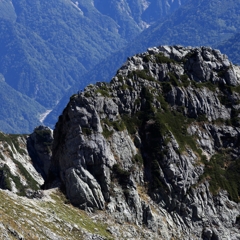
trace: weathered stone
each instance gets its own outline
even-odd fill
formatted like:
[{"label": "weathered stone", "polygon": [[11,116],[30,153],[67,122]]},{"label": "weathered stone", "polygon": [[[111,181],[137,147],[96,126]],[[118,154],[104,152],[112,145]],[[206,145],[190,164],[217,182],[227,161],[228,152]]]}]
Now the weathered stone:
[{"label": "weathered stone", "polygon": [[[71,202],[82,208],[104,210],[120,227],[115,230],[108,228],[117,239],[126,238],[138,239],[137,226],[146,226],[146,231],[140,233],[147,239],[172,239],[230,239],[238,239],[236,219],[240,214],[240,205],[230,200],[227,192],[221,190],[214,196],[210,190],[211,177],[203,175],[205,166],[215,154],[224,152],[233,161],[239,158],[239,129],[236,122],[240,97],[233,87],[239,85],[240,71],[238,67],[232,65],[227,58],[218,51],[205,47],[196,48],[177,46],[161,46],[129,58],[109,84],[101,83],[87,87],[83,93],[71,100],[59,120],[54,131],[54,139],[52,165],[50,173],[59,177]],[[185,117],[177,133],[170,118],[176,118],[181,115]],[[121,233],[120,228],[128,221],[132,227]],[[232,93],[228,91],[230,85]]]},{"label": "weathered stone", "polygon": [[49,168],[51,162],[50,161],[52,154],[51,150],[53,141],[53,132],[50,128],[42,126],[40,126],[35,128],[33,133],[28,137],[27,144],[28,152],[31,158],[32,158],[33,164],[37,171],[39,171],[43,177],[45,179],[48,173]]}]

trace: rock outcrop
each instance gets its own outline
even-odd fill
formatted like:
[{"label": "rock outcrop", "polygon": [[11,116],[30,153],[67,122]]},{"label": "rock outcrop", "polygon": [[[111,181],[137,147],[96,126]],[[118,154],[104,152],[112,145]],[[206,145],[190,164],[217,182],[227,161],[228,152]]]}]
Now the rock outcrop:
[{"label": "rock outcrop", "polygon": [[41,197],[40,187],[44,182],[44,180],[40,174],[36,170],[34,166],[35,165],[33,161],[30,157],[27,150],[27,141],[28,137],[27,135],[23,135],[5,134],[0,132],[0,188],[9,190],[19,195],[23,196],[27,196],[31,198],[37,197]]},{"label": "rock outcrop", "polygon": [[[240,68],[229,62],[228,58],[217,50],[205,47],[196,48],[176,46],[161,46],[132,57],[121,67],[110,83],[99,83],[86,87],[84,91],[71,97],[70,102],[61,115],[54,131],[53,156],[47,186],[58,179],[62,184],[68,198],[75,205],[88,211],[103,210],[116,225],[115,229],[109,228],[115,239],[155,239],[240,239],[239,228],[240,204],[239,206],[240,184],[239,179],[240,175],[239,144],[240,130],[239,126],[240,100],[239,86],[240,82]],[[131,228],[123,232],[117,224],[131,223]],[[142,226],[141,235],[138,226]]]},{"label": "rock outcrop", "polygon": [[42,126],[39,126],[35,128],[33,133],[27,138],[27,148],[29,155],[31,158],[33,162],[33,164],[36,170],[40,173],[44,180],[45,179],[46,179],[49,169],[51,161],[52,152],[51,152],[53,140],[53,132],[50,128]]}]

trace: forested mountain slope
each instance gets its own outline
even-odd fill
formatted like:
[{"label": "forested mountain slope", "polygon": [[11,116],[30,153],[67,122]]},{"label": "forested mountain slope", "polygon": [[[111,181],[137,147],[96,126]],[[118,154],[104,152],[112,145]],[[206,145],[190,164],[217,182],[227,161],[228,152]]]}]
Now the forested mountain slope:
[{"label": "forested mountain slope", "polygon": [[230,59],[236,64],[240,64],[240,53],[239,55],[240,49],[240,33],[236,33],[234,36],[224,41],[220,44],[216,46],[216,47],[229,56]]}]

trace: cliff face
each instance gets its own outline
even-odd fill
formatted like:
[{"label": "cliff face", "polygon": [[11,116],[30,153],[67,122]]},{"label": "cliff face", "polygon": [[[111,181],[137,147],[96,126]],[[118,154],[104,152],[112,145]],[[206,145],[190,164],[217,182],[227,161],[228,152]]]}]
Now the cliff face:
[{"label": "cliff face", "polygon": [[128,238],[167,239],[240,239],[239,226],[240,206],[238,202],[240,193],[239,127],[240,95],[239,89],[240,77],[240,68],[230,63],[226,56],[210,48],[192,48],[160,46],[132,57],[122,66],[109,84],[99,83],[86,87],[84,91],[71,97],[69,104],[61,115],[54,131],[53,153],[51,169],[48,179],[48,186],[59,178],[70,201],[75,205],[89,211],[102,210],[108,216],[106,222],[115,226],[108,229],[116,239]]},{"label": "cliff face", "polygon": [[38,196],[40,187],[44,182],[44,180],[37,170],[36,172],[35,164],[29,156],[27,149],[27,142],[28,136],[24,135],[17,135],[0,133],[0,189],[5,189],[22,196],[26,196],[31,197]]},{"label": "cliff face", "polygon": [[40,188],[46,178],[50,164],[51,154],[51,147],[53,140],[53,134],[52,130],[47,127],[40,126],[35,128],[33,133],[29,135],[5,134],[0,132],[0,189],[8,190],[18,195],[22,196],[26,196],[30,198],[36,197],[40,197],[41,193]]}]

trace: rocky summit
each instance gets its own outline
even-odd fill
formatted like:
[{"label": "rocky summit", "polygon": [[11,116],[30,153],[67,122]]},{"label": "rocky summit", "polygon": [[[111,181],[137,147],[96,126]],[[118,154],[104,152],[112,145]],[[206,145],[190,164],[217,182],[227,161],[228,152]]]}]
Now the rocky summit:
[{"label": "rocky summit", "polygon": [[114,239],[229,239],[240,239],[240,206],[239,202],[240,188],[240,161],[239,156],[240,124],[239,120],[240,106],[240,67],[232,64],[220,51],[205,47],[160,46],[148,49],[147,52],[130,57],[120,69],[110,83],[100,83],[87,86],[84,91],[72,96],[69,103],[55,126],[50,169],[45,186],[47,188],[59,184],[72,204],[91,213],[105,214],[108,228]]}]

